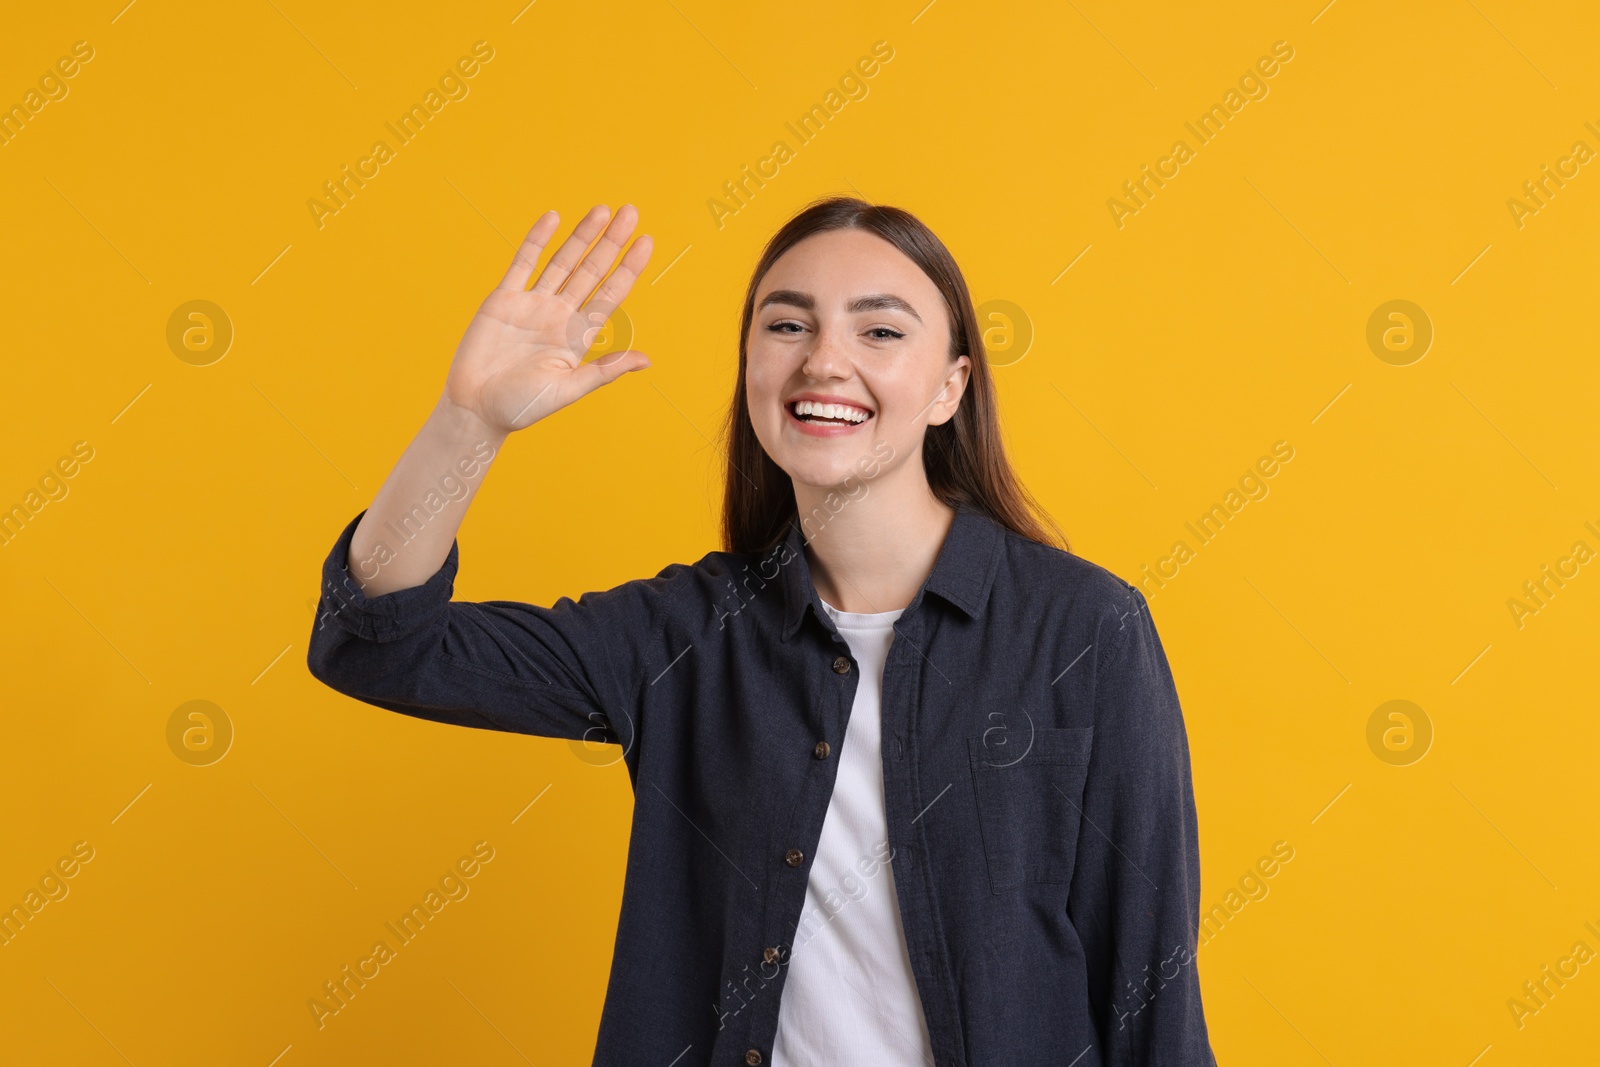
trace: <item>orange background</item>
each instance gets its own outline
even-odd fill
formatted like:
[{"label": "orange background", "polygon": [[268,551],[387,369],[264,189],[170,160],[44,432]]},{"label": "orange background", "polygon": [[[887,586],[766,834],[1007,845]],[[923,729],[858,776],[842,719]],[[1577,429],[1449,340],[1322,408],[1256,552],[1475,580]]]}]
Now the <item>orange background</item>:
[{"label": "orange background", "polygon": [[[1519,1025],[1507,1003],[1582,943],[1599,951],[1600,871],[1594,844],[1596,565],[1587,559],[1520,625],[1508,603],[1581,542],[1600,548],[1592,316],[1600,178],[1569,158],[1575,141],[1600,150],[1594,9],[1505,3],[1164,5],[826,4],[797,9],[683,0],[661,4],[211,5],[109,1],[7,13],[0,41],[0,103],[20,102],[79,40],[93,51],[0,149],[7,347],[0,507],[56,492],[0,550],[6,679],[0,904],[20,903],[79,841],[93,854],[0,954],[0,1039],[10,1063],[589,1063],[615,934],[632,799],[623,765],[561,741],[449,728],[354,703],[313,681],[303,666],[322,560],[343,524],[367,504],[438,394],[454,344],[525,230],[549,206],[571,226],[592,203],[637,203],[658,250],[625,310],[652,365],[511,440],[464,527],[458,597],[543,602],[617,584],[716,548],[720,457],[712,442],[734,378],[739,299],[765,238],[812,197],[843,191],[914,210],[947,241],[986,307],[1013,460],[1086,557],[1136,582],[1186,540],[1192,553],[1150,600],[1178,682],[1192,743],[1206,905],[1235,906],[1199,956],[1207,1014],[1219,1063],[1533,1065],[1592,1058],[1600,1022],[1600,966],[1584,965]],[[480,841],[494,852],[429,928],[320,1029],[307,1004]],[[308,204],[480,40],[494,56],[320,228]],[[174,712],[200,699],[233,730],[224,758],[196,767],[168,739]],[[168,344],[168,319],[194,299],[219,307],[234,336],[222,358]],[[1294,52],[1207,144],[1187,130],[1282,40]],[[882,40],[893,52],[806,144],[787,129]],[[1188,530],[1282,441],[1293,453],[1208,543]],[[1120,226],[1108,202],[1182,139],[1193,155]],[[1396,328],[1434,331],[1429,348],[1368,346],[1369,318],[1391,299],[1421,310]],[[782,138],[792,156],[742,204],[710,203]],[[1570,176],[1533,214],[1507,205],[1550,165]],[[1281,840],[1294,855],[1258,884],[1248,875]],[[45,477],[81,440],[93,454],[58,482]],[[1414,704],[1409,720],[1372,719],[1392,699]]]}]

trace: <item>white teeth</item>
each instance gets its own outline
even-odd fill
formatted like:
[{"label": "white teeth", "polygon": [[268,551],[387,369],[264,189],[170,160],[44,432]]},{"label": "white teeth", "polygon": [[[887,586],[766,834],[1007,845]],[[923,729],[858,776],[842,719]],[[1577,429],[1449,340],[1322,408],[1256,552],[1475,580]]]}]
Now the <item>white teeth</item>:
[{"label": "white teeth", "polygon": [[820,403],[807,400],[795,402],[794,409],[797,415],[809,414],[822,418],[848,421],[858,423],[865,421],[871,415],[866,410],[845,405]]}]

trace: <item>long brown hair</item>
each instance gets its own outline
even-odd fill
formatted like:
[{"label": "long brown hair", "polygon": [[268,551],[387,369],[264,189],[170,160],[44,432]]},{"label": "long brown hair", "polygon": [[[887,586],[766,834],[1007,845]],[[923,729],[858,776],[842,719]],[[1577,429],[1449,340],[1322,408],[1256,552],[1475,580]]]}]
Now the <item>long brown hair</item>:
[{"label": "long brown hair", "polygon": [[816,233],[849,228],[869,231],[898,248],[931,279],[944,297],[951,317],[950,360],[969,354],[971,365],[967,387],[954,416],[925,432],[922,456],[929,488],[946,506],[970,506],[1025,538],[1070,551],[1066,535],[1015,475],[1004,453],[995,387],[975,310],[961,271],[943,243],[926,225],[907,211],[891,206],[873,205],[854,197],[828,197],[811,202],[773,235],[751,277],[742,311],[737,380],[720,436],[727,462],[722,537],[725,552],[764,554],[781,541],[798,518],[792,480],[768,455],[753,430],[746,399],[747,346],[757,287],[776,260],[797,242]]}]

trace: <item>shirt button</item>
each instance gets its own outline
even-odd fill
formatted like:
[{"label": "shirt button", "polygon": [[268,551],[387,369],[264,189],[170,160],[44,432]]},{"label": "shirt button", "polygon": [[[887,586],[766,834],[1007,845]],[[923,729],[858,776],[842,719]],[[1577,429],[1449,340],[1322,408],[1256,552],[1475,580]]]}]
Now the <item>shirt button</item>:
[{"label": "shirt button", "polygon": [[837,673],[842,675],[849,673],[851,665],[848,657],[842,655],[833,660],[833,670]]},{"label": "shirt button", "polygon": [[814,757],[819,760],[827,758],[831,751],[830,746],[826,741],[819,741],[815,746],[813,752]]},{"label": "shirt button", "polygon": [[803,851],[792,848],[785,853],[785,860],[786,864],[792,867],[797,867],[802,863],[804,856]]},{"label": "shirt button", "polygon": [[744,1058],[746,1063],[755,1067],[763,1062],[763,1057],[759,1050],[752,1048],[747,1051]]},{"label": "shirt button", "polygon": [[776,947],[770,947],[764,950],[763,957],[766,963],[778,963],[780,956],[780,950]]}]

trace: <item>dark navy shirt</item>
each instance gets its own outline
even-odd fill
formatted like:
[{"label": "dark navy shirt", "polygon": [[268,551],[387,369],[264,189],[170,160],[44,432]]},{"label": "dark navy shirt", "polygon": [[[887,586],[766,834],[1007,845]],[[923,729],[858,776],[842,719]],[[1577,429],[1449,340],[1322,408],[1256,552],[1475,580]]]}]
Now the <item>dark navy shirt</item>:
[{"label": "dark navy shirt", "polygon": [[[1212,1063],[1196,965],[1199,889],[1197,824],[1186,730],[1169,665],[1142,592],[1112,573],[1071,553],[1018,536],[979,511],[960,507],[926,582],[897,621],[882,680],[882,754],[890,855],[909,955],[938,1067],[1034,1065],[1188,1067]],[[604,1067],[769,1064],[788,964],[861,671],[815,593],[798,525],[770,553],[721,553],[552,605],[451,600],[459,545],[424,585],[367,598],[345,568],[358,514],[327,556],[307,666],[327,686],[381,708],[457,726],[620,744],[635,796],[616,944],[593,1062]]]}]

